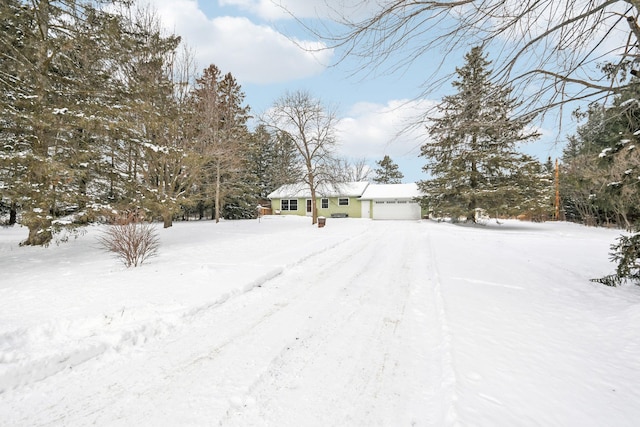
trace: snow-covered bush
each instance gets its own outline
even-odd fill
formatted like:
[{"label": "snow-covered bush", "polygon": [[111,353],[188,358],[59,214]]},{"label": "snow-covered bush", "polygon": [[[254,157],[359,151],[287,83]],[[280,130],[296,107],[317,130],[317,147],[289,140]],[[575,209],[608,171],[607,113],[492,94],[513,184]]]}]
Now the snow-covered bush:
[{"label": "snow-covered bush", "polygon": [[114,253],[125,265],[127,268],[132,266],[137,267],[150,257],[156,256],[160,245],[159,237],[154,226],[150,223],[136,222],[126,222],[108,226],[107,230],[98,238],[99,245],[107,251]]},{"label": "snow-covered bush", "polygon": [[616,273],[599,279],[594,279],[593,281],[604,284],[608,286],[618,286],[624,282],[631,282],[640,286],[640,231],[630,235],[623,235],[618,238],[617,243],[611,245],[611,260],[617,263]]},{"label": "snow-covered bush", "polygon": [[617,276],[633,282],[640,285],[640,233],[637,232],[629,236],[621,236],[618,238],[618,242],[611,247],[614,252],[612,254],[612,259],[618,263],[616,271]]}]

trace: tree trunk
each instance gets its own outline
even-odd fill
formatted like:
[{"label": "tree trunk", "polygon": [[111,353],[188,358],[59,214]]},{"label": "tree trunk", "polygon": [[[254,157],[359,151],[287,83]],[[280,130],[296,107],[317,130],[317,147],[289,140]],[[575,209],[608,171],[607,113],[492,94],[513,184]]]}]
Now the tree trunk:
[{"label": "tree trunk", "polygon": [[312,225],[316,224],[318,215],[317,216],[316,199],[316,193],[315,188],[311,187],[311,194],[312,214]]},{"label": "tree trunk", "polygon": [[220,220],[220,215],[221,211],[220,206],[220,201],[221,197],[220,194],[221,180],[220,161],[216,161],[216,174],[215,197],[215,220],[217,224]]},{"label": "tree trunk", "polygon": [[313,168],[308,155],[307,166],[307,177],[310,191],[311,195],[312,211],[312,225],[315,225],[317,222],[316,196],[315,176],[313,172]]},{"label": "tree trunk", "polygon": [[161,210],[161,214],[163,221],[163,228],[168,228],[172,227],[173,216],[173,212],[169,208],[165,208]]},{"label": "tree trunk", "polygon": [[9,225],[11,226],[17,223],[17,206],[15,202],[12,202],[10,207],[9,220],[8,226]]},{"label": "tree trunk", "polygon": [[52,239],[53,235],[51,229],[51,220],[46,218],[38,217],[26,219],[23,223],[29,228],[29,234],[27,239],[19,245],[23,246],[43,246],[48,244]]}]

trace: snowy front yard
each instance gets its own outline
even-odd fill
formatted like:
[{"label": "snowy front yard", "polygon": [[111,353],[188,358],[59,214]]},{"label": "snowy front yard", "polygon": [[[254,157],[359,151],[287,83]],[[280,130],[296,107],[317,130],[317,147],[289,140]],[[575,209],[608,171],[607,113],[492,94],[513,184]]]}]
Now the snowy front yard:
[{"label": "snowy front yard", "polygon": [[250,221],[178,223],[161,233],[160,255],[139,268],[127,270],[97,247],[98,226],[71,242],[47,248],[18,247],[27,230],[18,228],[0,228],[0,426],[54,425],[285,426],[635,426],[640,415],[640,287],[608,288],[588,281],[614,271],[607,253],[618,232],[563,223],[536,224],[515,222],[476,228],[424,221],[379,221],[331,218],[323,229],[311,226],[309,218],[273,217]]}]

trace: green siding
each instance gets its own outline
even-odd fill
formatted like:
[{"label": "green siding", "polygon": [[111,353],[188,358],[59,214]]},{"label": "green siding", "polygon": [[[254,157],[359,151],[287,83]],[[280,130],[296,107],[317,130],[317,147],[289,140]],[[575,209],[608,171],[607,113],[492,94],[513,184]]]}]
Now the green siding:
[{"label": "green siding", "polygon": [[286,199],[287,200],[297,200],[297,210],[281,210],[281,199],[275,199],[275,198],[271,200],[272,204],[272,212],[275,214],[278,210],[280,215],[293,215],[306,216],[306,199],[302,198],[298,198]]},{"label": "green siding", "polygon": [[[361,201],[355,197],[348,197],[350,203],[346,206],[340,206],[338,202],[339,197],[329,197],[329,206],[326,210],[322,208],[322,197],[318,197],[316,201],[318,216],[330,217],[333,213],[346,213],[349,217],[356,218],[361,218]],[[293,215],[306,216],[306,198],[295,198],[297,201],[297,210],[281,210],[281,199],[275,199],[271,199],[272,205],[272,211],[275,215],[278,210],[280,215]],[[285,199],[289,201],[293,199]]]},{"label": "green siding", "polygon": [[349,204],[346,206],[339,206],[339,197],[329,197],[329,206],[326,210],[322,208],[322,197],[318,197],[317,202],[318,211],[318,215],[328,217],[335,213],[346,213],[349,217],[356,218],[361,218],[361,202],[358,198],[354,197],[343,197],[349,199]]}]

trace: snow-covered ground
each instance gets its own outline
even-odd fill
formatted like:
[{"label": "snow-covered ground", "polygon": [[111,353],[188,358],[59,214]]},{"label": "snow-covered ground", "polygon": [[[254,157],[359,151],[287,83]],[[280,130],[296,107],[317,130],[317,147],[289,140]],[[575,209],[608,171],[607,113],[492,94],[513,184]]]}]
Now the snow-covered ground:
[{"label": "snow-covered ground", "polygon": [[0,229],[0,425],[216,426],[636,426],[640,415],[640,287],[608,288],[588,280],[614,272],[608,258],[609,246],[620,232],[563,223],[536,224],[510,221],[477,228],[425,221],[379,221],[328,218],[326,228],[311,227],[309,218],[269,217],[259,221],[186,222],[160,232],[162,244],[159,255],[137,269],[127,269],[97,247],[98,226],[68,243],[46,248],[18,247],[27,230],[16,227]]}]

